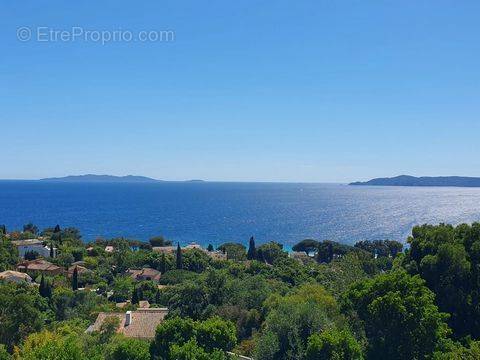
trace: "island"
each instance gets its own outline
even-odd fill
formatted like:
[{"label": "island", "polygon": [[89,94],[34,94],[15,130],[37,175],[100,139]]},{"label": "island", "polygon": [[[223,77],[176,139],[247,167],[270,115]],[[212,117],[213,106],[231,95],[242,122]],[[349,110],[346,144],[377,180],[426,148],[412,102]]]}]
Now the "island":
[{"label": "island", "polygon": [[40,179],[40,181],[61,182],[126,182],[130,183],[134,182],[136,183],[140,182],[144,183],[149,182],[159,182],[162,180],[157,180],[150,177],[129,175],[125,176],[102,175],[88,174],[83,175],[73,175],[62,177],[56,177]]},{"label": "island", "polygon": [[[84,175],[71,175],[63,177],[56,177],[39,179],[39,181],[50,182],[70,182],[101,183],[151,183],[166,182],[168,181],[155,179],[149,177],[132,175],[121,176],[107,175],[86,174]],[[195,179],[191,180],[185,180],[181,182],[204,182],[204,180]]]},{"label": "island", "polygon": [[399,176],[386,178],[377,178],[364,182],[353,182],[348,185],[375,186],[420,186],[443,187],[480,187],[480,178],[476,177],[450,176],[428,177],[417,177],[406,175]]}]

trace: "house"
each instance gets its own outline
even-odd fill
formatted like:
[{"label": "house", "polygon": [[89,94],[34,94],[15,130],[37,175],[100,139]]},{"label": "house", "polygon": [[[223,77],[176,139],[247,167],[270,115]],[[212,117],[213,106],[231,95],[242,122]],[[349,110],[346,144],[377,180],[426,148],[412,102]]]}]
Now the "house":
[{"label": "house", "polygon": [[190,243],[190,244],[182,248],[182,250],[194,250],[192,249],[202,250],[202,251],[204,250],[199,244],[195,243]]},{"label": "house", "polygon": [[295,251],[292,251],[289,253],[289,257],[296,260],[300,261],[302,264],[310,259],[310,256],[306,253],[303,251],[298,251],[300,252]]},{"label": "house", "polygon": [[142,309],[150,308],[150,304],[148,300],[141,300],[140,302],[139,300],[138,308],[144,308]]},{"label": "house", "polygon": [[18,283],[23,283],[25,282],[30,284],[32,283],[32,279],[28,274],[15,271],[8,270],[6,271],[0,272],[0,280],[1,280]]},{"label": "house", "polygon": [[115,304],[117,308],[122,309],[131,304],[130,300],[125,301],[127,302],[119,302]]},{"label": "house", "polygon": [[81,260],[79,261],[74,262],[70,265],[75,266],[83,266],[85,267],[87,263],[86,262],[86,261]]},{"label": "house", "polygon": [[168,313],[168,308],[141,308],[134,311],[128,311],[125,313],[112,313],[100,312],[94,324],[89,327],[85,332],[99,332],[103,323],[107,318],[116,317],[119,319],[119,326],[116,333],[122,334],[127,337],[150,340],[154,338],[156,329],[160,323],[162,323],[165,317]]},{"label": "house", "polygon": [[[41,256],[46,258],[50,256],[50,247],[44,246],[42,241],[38,239],[28,239],[24,240],[16,240],[12,241],[12,244],[17,247],[18,253],[21,258],[25,258],[25,254],[29,252],[36,252]],[[56,254],[57,248],[54,248],[54,258]]]},{"label": "house", "polygon": [[131,269],[126,272],[135,280],[138,281],[154,281],[158,283],[160,280],[161,276],[161,272],[155,269],[149,268],[144,268],[142,269],[137,270],[135,269]]},{"label": "house", "polygon": [[42,274],[53,276],[64,273],[65,271],[64,269],[49,262],[45,260],[41,259],[35,259],[37,260],[25,261],[22,262],[17,265],[17,270],[21,272],[27,273]]},{"label": "house", "polygon": [[73,273],[75,269],[76,267],[77,269],[78,275],[80,275],[93,272],[91,270],[79,265],[77,265],[71,264],[73,265],[68,268],[67,276],[70,278],[73,277]]},{"label": "house", "polygon": [[172,246],[163,246],[159,247],[152,247],[152,251],[165,254],[174,254],[176,251],[176,247]]},{"label": "house", "polygon": [[227,260],[227,254],[217,250],[215,251],[210,251],[212,252],[207,251],[206,254],[210,256],[213,260]]}]

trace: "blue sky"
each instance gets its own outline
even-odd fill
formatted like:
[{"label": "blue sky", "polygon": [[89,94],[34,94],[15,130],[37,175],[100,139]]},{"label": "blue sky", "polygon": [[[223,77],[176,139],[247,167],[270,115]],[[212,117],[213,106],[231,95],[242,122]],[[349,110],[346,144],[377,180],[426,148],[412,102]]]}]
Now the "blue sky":
[{"label": "blue sky", "polygon": [[[0,131],[2,135],[0,178],[35,178],[85,173],[136,174],[171,180],[198,178],[209,180],[341,182],[402,174],[480,176],[480,73],[479,69],[480,45],[480,2],[476,1],[202,1],[117,1],[48,2],[10,0],[2,2],[0,14]],[[37,27],[69,31],[74,27],[95,31],[128,31],[135,35],[142,31],[173,30],[175,42],[116,41],[104,44],[82,39],[71,41],[35,41]],[[16,29],[27,26],[33,31],[32,40],[23,42],[17,39]]]}]

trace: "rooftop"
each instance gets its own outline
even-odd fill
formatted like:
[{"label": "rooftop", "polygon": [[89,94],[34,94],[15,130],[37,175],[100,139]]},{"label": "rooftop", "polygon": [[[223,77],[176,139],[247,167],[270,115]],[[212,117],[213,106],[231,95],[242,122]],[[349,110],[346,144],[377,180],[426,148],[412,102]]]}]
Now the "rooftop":
[{"label": "rooftop", "polygon": [[27,274],[15,271],[8,270],[6,271],[0,272],[0,280],[19,282],[25,281],[29,283],[33,282],[32,281],[32,278]]},{"label": "rooftop", "polygon": [[161,276],[161,272],[155,269],[149,268],[144,268],[142,269],[132,269],[128,270],[128,272],[134,280],[148,280],[159,281]]},{"label": "rooftop", "polygon": [[26,239],[24,240],[11,240],[12,244],[18,247],[19,246],[26,246],[39,245],[43,245],[42,241],[41,241],[38,239]]},{"label": "rooftop", "polygon": [[[106,318],[113,317],[119,318],[120,322],[117,332],[122,334],[127,337],[145,339],[150,339],[154,338],[157,326],[163,321],[168,312],[168,308],[141,308],[134,311],[123,313],[107,313],[103,312],[99,313],[94,324],[88,328],[87,332],[99,331]],[[131,318],[130,324],[126,326],[126,320],[129,314]]]},{"label": "rooftop", "polygon": [[17,265],[17,269],[21,270],[30,271],[57,271],[62,270],[62,268],[47,261],[42,259],[38,259],[30,261],[25,261]]}]

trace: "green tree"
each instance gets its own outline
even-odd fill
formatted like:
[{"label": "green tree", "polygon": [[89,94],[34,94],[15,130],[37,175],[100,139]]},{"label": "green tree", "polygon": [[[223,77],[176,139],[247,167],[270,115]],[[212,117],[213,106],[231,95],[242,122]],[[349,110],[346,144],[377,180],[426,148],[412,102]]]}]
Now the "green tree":
[{"label": "green tree", "polygon": [[312,334],[320,332],[325,329],[338,326],[341,319],[335,299],[320,286],[308,284],[297,288],[290,294],[284,297],[273,297],[266,301],[266,306],[269,311],[264,324],[262,333],[258,339],[255,358],[259,360],[274,360],[303,359],[307,346],[307,340]]},{"label": "green tree", "polygon": [[71,334],[63,335],[44,330],[43,332],[30,335],[26,340],[21,349],[21,354],[20,358],[24,360],[86,360],[87,358],[83,350],[78,336]]},{"label": "green tree", "polygon": [[257,258],[257,256],[255,242],[253,235],[249,240],[249,246],[247,254],[247,259],[249,260],[253,260]]},{"label": "green tree", "polygon": [[19,260],[18,252],[17,247],[12,244],[10,240],[7,239],[0,236],[0,272],[11,269],[13,269]]},{"label": "green tree", "polygon": [[332,329],[328,329],[320,333],[314,334],[309,337],[306,353],[306,360],[359,360],[363,359],[362,349],[360,345],[349,331],[345,330]]},{"label": "green tree", "polygon": [[187,342],[183,344],[173,344],[170,351],[170,359],[181,360],[227,360],[227,358],[223,352],[217,350],[212,353],[208,353],[201,347],[197,343],[195,339],[192,339]]},{"label": "green tree", "polygon": [[222,252],[227,254],[227,258],[230,260],[234,260],[239,261],[246,260],[247,256],[246,255],[246,249],[244,245],[243,244],[235,243],[225,243],[219,246],[218,245],[218,250],[222,251]]},{"label": "green tree", "polygon": [[44,324],[44,320],[46,317],[45,311],[47,307],[46,301],[39,295],[38,290],[26,284],[0,283],[0,343],[5,344],[10,351],[14,344],[19,344],[21,340],[33,332],[40,331]]},{"label": "green tree", "polygon": [[38,227],[35,225],[31,223],[29,223],[23,226],[23,232],[28,233],[32,233],[30,234],[36,235],[38,232]]},{"label": "green tree", "polygon": [[319,242],[315,240],[311,239],[305,239],[294,245],[292,248],[293,251],[302,252],[306,252],[304,253],[309,254],[317,251],[318,250]]},{"label": "green tree", "polygon": [[162,236],[157,236],[149,239],[149,243],[150,243],[152,247],[158,247],[171,246],[172,244],[173,243],[169,240],[167,240]]},{"label": "green tree", "polygon": [[115,335],[120,325],[120,320],[117,316],[111,315],[113,316],[107,316],[100,327],[100,339],[102,343],[106,343],[110,341]]},{"label": "green tree", "polygon": [[184,317],[190,317],[194,319],[201,319],[208,315],[209,303],[209,298],[205,287],[202,283],[192,282],[189,281],[169,290],[169,297],[168,306],[170,310],[170,313]]},{"label": "green tree", "polygon": [[207,249],[207,251],[211,252],[214,251],[214,248],[212,244],[208,244]]},{"label": "green tree", "polygon": [[463,224],[456,227],[444,224],[436,226],[426,225],[414,227],[408,241],[410,245],[403,260],[403,265],[410,274],[418,274],[426,280],[428,287],[436,294],[436,301],[440,310],[451,314],[448,324],[454,331],[454,337],[459,339],[469,335],[475,338],[480,338],[480,223],[474,223],[471,225]]},{"label": "green tree", "polygon": [[[212,318],[205,321],[194,321],[188,318],[183,318],[175,317],[162,322],[157,329],[155,338],[150,347],[151,354],[154,359],[170,360],[187,359],[224,359],[224,353],[232,348],[236,342],[235,328],[234,324],[217,317]],[[188,346],[182,345],[190,343]]]},{"label": "green tree", "polygon": [[111,343],[107,345],[105,352],[105,360],[150,360],[149,343],[146,341],[131,338],[117,337]]},{"label": "green tree", "polygon": [[447,315],[439,312],[437,307],[434,303],[434,294],[425,286],[425,282],[418,276],[411,276],[402,271],[400,271],[379,275],[372,279],[368,279],[354,285],[344,296],[344,310],[352,315],[352,322],[357,316],[363,325],[368,343],[368,359],[421,359],[431,355],[448,334],[449,330],[445,322]]},{"label": "green tree", "polygon": [[4,345],[2,344],[0,344],[0,360],[11,360],[11,356],[8,352]]},{"label": "green tree", "polygon": [[374,255],[386,257],[396,257],[397,254],[402,252],[403,248],[403,244],[397,241],[389,240],[377,240],[373,241],[360,241],[353,245],[357,248],[364,250]]},{"label": "green tree", "polygon": [[42,274],[40,283],[39,288],[39,294],[43,297],[47,297],[47,287],[45,279],[43,274]]},{"label": "green tree", "polygon": [[160,259],[160,261],[158,269],[163,275],[167,270],[166,258],[165,254],[162,253]]},{"label": "green tree", "polygon": [[155,304],[160,305],[162,303],[161,294],[159,290],[157,290],[155,294]]},{"label": "green tree", "polygon": [[72,290],[76,291],[79,288],[78,283],[78,269],[76,265],[73,271],[72,278]]},{"label": "green tree", "polygon": [[182,255],[182,251],[179,243],[177,243],[176,258],[176,269],[182,269],[183,267]]},{"label": "green tree", "polygon": [[203,251],[196,249],[190,249],[192,250],[185,251],[182,255],[182,269],[183,269],[200,273],[206,270],[209,265],[211,260],[210,256]]},{"label": "green tree", "polygon": [[131,303],[135,305],[139,303],[139,293],[137,288],[135,287],[134,286],[132,294]]},{"label": "green tree", "polygon": [[227,351],[232,349],[235,345],[237,340],[236,335],[236,330],[235,326],[232,322],[223,320],[219,317],[213,317],[204,321],[196,323],[196,337],[199,345],[208,352],[213,352],[217,350]]},{"label": "green tree", "polygon": [[170,359],[170,347],[175,344],[180,344],[188,342],[191,339],[195,337],[196,333],[195,326],[196,328],[195,322],[189,318],[173,317],[175,318],[168,319],[162,322],[157,328],[155,338],[150,347],[150,351],[154,359],[166,360]]},{"label": "green tree", "polygon": [[129,300],[131,296],[133,288],[133,281],[131,277],[121,276],[116,276],[113,281],[112,289],[113,291],[112,300],[116,302],[123,302]]},{"label": "green tree", "polygon": [[29,250],[31,251],[26,251],[24,255],[25,260],[34,260],[38,258],[39,257],[39,253],[37,251]]},{"label": "green tree", "polygon": [[274,262],[288,257],[288,255],[283,249],[283,245],[276,242],[272,241],[261,245],[256,251],[257,259],[260,261],[266,262],[268,264],[274,264]]}]

